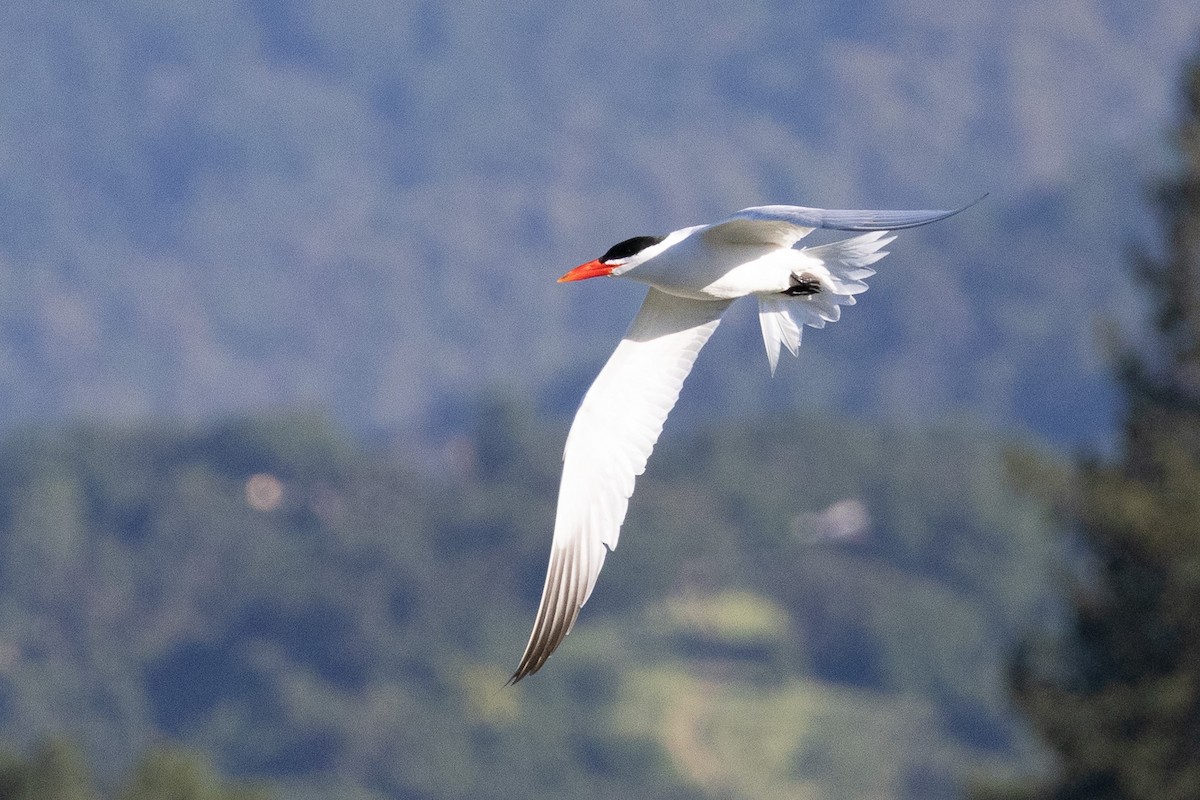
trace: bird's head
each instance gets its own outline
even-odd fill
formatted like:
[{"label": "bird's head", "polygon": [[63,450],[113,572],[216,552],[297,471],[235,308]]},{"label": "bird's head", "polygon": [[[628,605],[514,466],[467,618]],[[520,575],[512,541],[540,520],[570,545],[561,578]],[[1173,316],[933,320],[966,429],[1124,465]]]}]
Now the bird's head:
[{"label": "bird's head", "polygon": [[608,275],[619,274],[633,268],[657,254],[661,248],[654,247],[663,242],[666,237],[656,236],[638,236],[623,241],[613,246],[599,258],[576,267],[558,279],[558,282],[567,282]]}]

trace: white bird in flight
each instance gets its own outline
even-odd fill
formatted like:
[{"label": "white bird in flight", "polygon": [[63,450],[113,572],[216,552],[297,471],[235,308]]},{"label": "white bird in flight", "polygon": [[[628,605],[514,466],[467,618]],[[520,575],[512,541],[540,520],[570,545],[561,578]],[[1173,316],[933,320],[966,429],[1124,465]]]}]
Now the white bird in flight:
[{"label": "white bird in flight", "polygon": [[[839,319],[840,309],[869,287],[862,281],[875,273],[869,266],[887,254],[882,248],[895,239],[887,232],[936,222],[964,210],[833,210],[781,205],[746,208],[717,223],[684,228],[663,236],[639,236],[617,243],[601,257],[570,270],[558,282],[607,276],[627,278],[650,285],[648,294],[632,324],[585,395],[567,437],[548,572],[531,636],[510,685],[539,670],[568,634],[592,591],[608,551],[616,547],[631,494],[698,354],[735,298],[757,296],[762,335],[773,375],[782,347],[797,356],[803,324],[818,328]],[[869,233],[814,247],[794,248],[795,244],[817,228]]]}]

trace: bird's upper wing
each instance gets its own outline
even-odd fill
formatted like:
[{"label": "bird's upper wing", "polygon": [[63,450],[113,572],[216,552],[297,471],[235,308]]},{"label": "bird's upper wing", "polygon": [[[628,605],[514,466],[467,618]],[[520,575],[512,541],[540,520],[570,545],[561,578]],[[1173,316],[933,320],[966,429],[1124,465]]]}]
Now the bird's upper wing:
[{"label": "bird's upper wing", "polygon": [[523,656],[510,684],[538,670],[567,635],[594,586],[608,550],[616,546],[636,477],[641,474],[698,353],[716,328],[729,301],[700,301],[677,297],[651,288],[632,325],[585,395],[567,438],[549,566],[535,623]]},{"label": "bird's upper wing", "polygon": [[853,231],[891,231],[920,226],[941,220],[961,212],[977,201],[954,210],[834,210],[782,205],[771,205],[747,208],[735,213],[725,220],[714,224],[703,230],[702,234],[709,242],[731,244],[772,244],[789,248],[813,230],[819,228]]}]

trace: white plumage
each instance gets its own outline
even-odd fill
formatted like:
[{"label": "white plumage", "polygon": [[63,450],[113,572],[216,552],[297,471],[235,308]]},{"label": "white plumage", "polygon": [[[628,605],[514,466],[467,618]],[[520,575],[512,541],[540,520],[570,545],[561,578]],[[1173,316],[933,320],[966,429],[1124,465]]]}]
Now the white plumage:
[{"label": "white plumage", "polygon": [[[882,248],[895,239],[886,232],[936,222],[960,211],[829,210],[777,205],[744,209],[719,222],[677,230],[664,237],[637,237],[617,244],[602,257],[569,271],[560,282],[608,275],[640,281],[652,287],[631,326],[583,398],[567,438],[549,566],[533,630],[511,684],[539,670],[570,631],[594,587],[608,550],[615,549],[637,476],[642,474],[666,419],[697,356],[733,300],[750,294],[758,298],[762,336],[773,375],[782,348],[797,356],[803,325],[819,328],[839,318],[841,306],[855,304],[855,297],[867,289],[864,279],[875,273],[869,266],[887,254]],[[815,247],[796,249],[792,246],[816,228],[865,231],[869,233]]]}]

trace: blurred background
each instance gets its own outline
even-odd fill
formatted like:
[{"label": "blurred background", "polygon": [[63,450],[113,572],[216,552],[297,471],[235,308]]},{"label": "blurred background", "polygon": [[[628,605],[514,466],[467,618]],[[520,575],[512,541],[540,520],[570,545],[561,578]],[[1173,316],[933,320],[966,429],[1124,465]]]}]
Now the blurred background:
[{"label": "blurred background", "polygon": [[[531,2],[11,0],[0,7],[0,750],[0,798],[902,798],[1192,798],[1200,796],[1200,380],[1200,69],[1200,9],[1193,0],[1011,2]],[[529,630],[547,560],[562,443],[576,404],[635,312],[644,289],[614,281],[558,286],[555,277],[635,234],[659,234],[765,202],[848,208],[951,208],[990,193],[965,214],[900,236],[862,301],[770,377],[752,307],[736,305],[701,357],[633,500],[622,539],[575,631],[541,674],[505,689]]]}]

